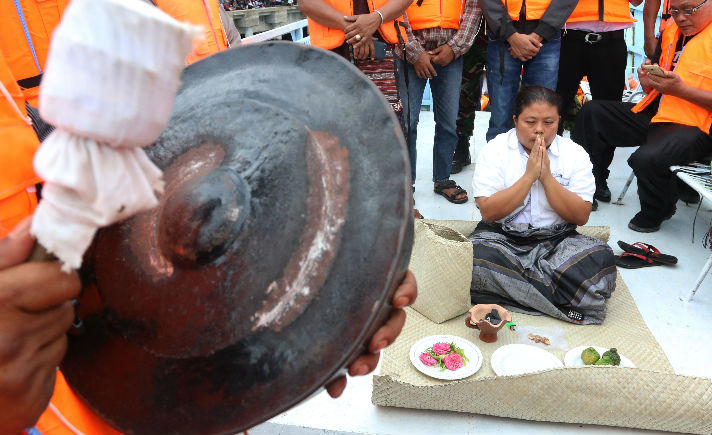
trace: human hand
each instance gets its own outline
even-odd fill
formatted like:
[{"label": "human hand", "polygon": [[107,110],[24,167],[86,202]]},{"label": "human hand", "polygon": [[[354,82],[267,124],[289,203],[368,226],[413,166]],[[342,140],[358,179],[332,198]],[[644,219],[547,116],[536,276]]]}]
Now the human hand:
[{"label": "human hand", "polygon": [[542,157],[540,149],[540,144],[543,140],[539,135],[535,141],[535,144],[530,151],[525,171],[525,175],[528,179],[532,185],[536,180],[540,178],[542,167]]},{"label": "human hand", "polygon": [[654,35],[645,35],[644,40],[644,51],[645,55],[649,58],[652,58],[655,52],[655,51],[657,44],[657,37],[656,39]]},{"label": "human hand", "polygon": [[360,44],[366,36],[372,37],[380,25],[380,15],[376,13],[371,13],[369,14],[362,14],[354,16],[345,16],[344,18],[348,23],[344,29],[346,42],[355,46]]},{"label": "human hand", "polygon": [[[381,326],[371,338],[368,347],[368,353],[365,353],[358,358],[348,367],[348,374],[351,376],[358,376],[365,375],[373,371],[377,366],[380,356],[380,351],[392,343],[400,333],[405,322],[406,315],[403,307],[411,305],[415,300],[417,296],[417,286],[415,278],[411,271],[407,271],[406,275],[398,288],[394,294],[392,300],[393,309],[389,318],[383,326]],[[327,393],[333,398],[339,397],[345,388],[346,384],[346,376],[341,376],[326,386]]]},{"label": "human hand", "polygon": [[548,156],[547,148],[545,143],[543,135],[538,135],[535,141],[535,148],[539,150],[541,157],[541,166],[540,173],[538,179],[543,183],[548,180],[552,176],[550,168],[550,160]]},{"label": "human hand", "polygon": [[681,93],[685,85],[677,73],[670,71],[664,70],[665,77],[652,74],[648,74],[648,80],[651,87],[666,95],[675,96],[680,96]]},{"label": "human hand", "polygon": [[438,75],[437,74],[435,69],[431,62],[431,55],[427,52],[423,52],[416,62],[413,65],[415,71],[417,76],[422,79],[430,79]]},{"label": "human hand", "polygon": [[650,65],[651,63],[650,59],[645,59],[645,60],[637,70],[639,82],[644,92],[648,93],[652,89],[652,85],[650,81],[650,74],[641,66],[644,65]]},{"label": "human hand", "polygon": [[509,51],[512,56],[524,62],[529,60],[537,55],[542,45],[536,38],[531,35],[526,35],[516,32],[506,39],[510,43]]},{"label": "human hand", "polygon": [[455,55],[450,45],[446,43],[429,52],[432,62],[441,66],[446,66],[455,59]]},{"label": "human hand", "polygon": [[29,233],[29,217],[17,226],[10,235],[0,241],[0,407],[3,411],[3,416],[0,420],[0,433],[17,433],[35,424],[41,414],[46,408],[53,391],[57,367],[65,354],[67,345],[66,332],[74,320],[74,309],[70,301],[80,293],[80,281],[75,271],[70,274],[61,272],[59,262],[45,262],[23,263],[35,243]]},{"label": "human hand", "polygon": [[364,59],[374,59],[375,55],[375,49],[372,38],[370,36],[362,39],[362,44],[357,45],[353,46],[354,56],[355,59],[363,60]]}]

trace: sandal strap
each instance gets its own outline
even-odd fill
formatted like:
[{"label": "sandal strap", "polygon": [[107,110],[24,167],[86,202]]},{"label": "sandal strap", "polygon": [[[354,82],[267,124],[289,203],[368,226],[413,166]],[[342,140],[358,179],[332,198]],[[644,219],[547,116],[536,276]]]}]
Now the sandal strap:
[{"label": "sandal strap", "polygon": [[650,256],[628,252],[624,252],[618,256],[618,259],[622,259],[625,256],[629,256],[638,258],[648,263],[653,263],[654,261]]},{"label": "sandal strap", "polygon": [[436,184],[435,189],[436,192],[442,191],[444,189],[458,187],[454,180],[449,179],[447,180]]},{"label": "sandal strap", "polygon": [[649,255],[654,256],[658,256],[660,255],[660,251],[655,247],[653,245],[641,242],[637,242],[633,244],[633,246],[637,246]]}]

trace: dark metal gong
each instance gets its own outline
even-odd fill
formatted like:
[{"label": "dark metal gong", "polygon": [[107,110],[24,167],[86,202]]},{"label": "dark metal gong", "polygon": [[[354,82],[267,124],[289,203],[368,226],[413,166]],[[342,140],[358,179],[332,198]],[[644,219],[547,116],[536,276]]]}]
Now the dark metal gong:
[{"label": "dark metal gong", "polygon": [[294,406],[333,378],[364,350],[364,344],[390,311],[389,298],[405,274],[412,244],[412,208],[407,153],[397,120],[377,88],[352,66],[331,52],[290,43],[266,43],[222,52],[186,68],[168,127],[147,153],[165,173],[166,189],[157,208],[100,231],[86,257],[82,273],[85,284],[78,311],[86,326],[85,334],[70,338],[69,350],[61,368],[71,386],[88,405],[117,429],[129,433],[236,433]]}]

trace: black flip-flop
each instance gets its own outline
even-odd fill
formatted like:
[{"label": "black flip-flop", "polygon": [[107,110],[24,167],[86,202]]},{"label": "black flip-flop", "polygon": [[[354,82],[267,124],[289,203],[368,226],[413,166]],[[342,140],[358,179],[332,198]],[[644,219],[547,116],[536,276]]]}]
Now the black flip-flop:
[{"label": "black flip-flop", "polygon": [[617,266],[629,269],[635,269],[645,267],[653,266],[657,266],[662,264],[642,255],[637,254],[628,252],[623,252],[616,260],[616,264]]},{"label": "black flip-flop", "polygon": [[618,245],[624,252],[636,254],[660,263],[672,265],[673,264],[677,264],[678,260],[675,256],[661,253],[659,250],[652,245],[640,242],[637,242],[631,245],[619,240]]}]

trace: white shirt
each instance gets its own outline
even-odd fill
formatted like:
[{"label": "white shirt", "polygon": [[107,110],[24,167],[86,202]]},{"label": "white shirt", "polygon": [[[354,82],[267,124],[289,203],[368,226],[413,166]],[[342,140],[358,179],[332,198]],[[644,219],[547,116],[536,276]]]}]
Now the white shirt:
[{"label": "white shirt", "polygon": [[[498,135],[484,146],[477,156],[473,180],[474,197],[488,197],[511,186],[521,178],[525,172],[529,156],[517,139],[515,128]],[[551,174],[564,187],[586,201],[592,202],[595,186],[591,163],[587,152],[580,146],[569,139],[557,135],[548,150]],[[497,222],[526,223],[536,227],[542,227],[565,222],[549,204],[542,184],[537,180],[533,185],[528,195],[512,214]]]}]

